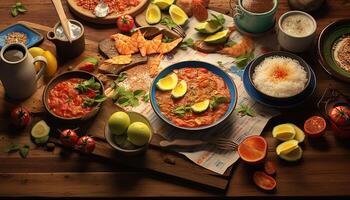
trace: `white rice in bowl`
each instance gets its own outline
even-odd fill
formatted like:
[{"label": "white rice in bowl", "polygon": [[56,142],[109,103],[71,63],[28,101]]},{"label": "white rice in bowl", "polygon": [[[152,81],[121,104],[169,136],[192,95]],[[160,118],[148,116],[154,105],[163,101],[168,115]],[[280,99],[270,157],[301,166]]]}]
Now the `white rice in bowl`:
[{"label": "white rice in bowl", "polygon": [[307,73],[304,68],[300,65],[299,61],[287,57],[277,56],[272,56],[266,58],[255,68],[252,79],[255,86],[259,91],[269,96],[275,97],[282,98],[290,97],[298,94],[303,91],[308,80]]}]

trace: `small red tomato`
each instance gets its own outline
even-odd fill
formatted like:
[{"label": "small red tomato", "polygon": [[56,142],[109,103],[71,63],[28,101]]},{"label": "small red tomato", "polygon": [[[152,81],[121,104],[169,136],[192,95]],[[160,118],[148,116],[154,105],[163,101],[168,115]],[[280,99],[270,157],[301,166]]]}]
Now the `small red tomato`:
[{"label": "small red tomato", "polygon": [[273,190],[276,186],[276,180],[272,177],[261,171],[256,171],[253,176],[254,183],[259,187],[265,190]]},{"label": "small red tomato", "polygon": [[128,15],[122,15],[117,18],[117,23],[118,29],[122,31],[123,32],[129,32],[133,29],[135,22],[134,24],[134,20],[132,16]]},{"label": "small red tomato", "polygon": [[72,147],[76,144],[78,140],[78,136],[75,130],[70,129],[66,129],[62,131],[61,130],[60,139],[60,140],[62,144],[63,145],[67,147]]},{"label": "small red tomato", "polygon": [[95,147],[95,140],[89,136],[83,136],[81,137],[80,137],[77,143],[77,148],[81,151],[85,153],[90,153],[94,151]]},{"label": "small red tomato", "polygon": [[345,126],[350,124],[350,108],[347,106],[337,106],[330,110],[330,112],[329,115],[332,121],[337,125],[341,126]]},{"label": "small red tomato", "polygon": [[11,119],[13,124],[18,127],[24,127],[29,124],[30,120],[30,113],[26,108],[22,106],[17,106],[19,107],[15,107],[11,112]]},{"label": "small red tomato", "polygon": [[323,117],[317,116],[313,116],[311,117],[305,121],[304,126],[304,130],[306,134],[310,137],[320,137],[324,132],[326,128],[326,122]]},{"label": "small red tomato", "polygon": [[276,165],[271,161],[266,161],[264,165],[264,171],[269,175],[274,175],[276,172]]}]

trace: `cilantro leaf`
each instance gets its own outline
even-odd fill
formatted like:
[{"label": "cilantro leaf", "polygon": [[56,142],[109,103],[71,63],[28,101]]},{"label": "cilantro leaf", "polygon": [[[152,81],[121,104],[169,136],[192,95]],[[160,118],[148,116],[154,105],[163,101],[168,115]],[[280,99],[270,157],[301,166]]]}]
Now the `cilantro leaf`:
[{"label": "cilantro leaf", "polygon": [[7,147],[5,147],[3,151],[6,153],[14,152],[19,150],[19,148],[20,148],[18,144],[12,144],[8,145]]}]

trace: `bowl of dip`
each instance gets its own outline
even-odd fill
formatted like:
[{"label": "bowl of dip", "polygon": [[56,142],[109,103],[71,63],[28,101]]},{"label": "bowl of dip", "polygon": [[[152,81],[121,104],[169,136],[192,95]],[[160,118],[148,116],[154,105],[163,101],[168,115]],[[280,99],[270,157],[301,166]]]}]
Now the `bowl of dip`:
[{"label": "bowl of dip", "polygon": [[297,53],[303,52],[307,50],[312,44],[316,35],[317,24],[314,18],[310,15],[304,12],[300,11],[289,11],[281,16],[278,23],[278,41],[281,47],[286,50]]}]

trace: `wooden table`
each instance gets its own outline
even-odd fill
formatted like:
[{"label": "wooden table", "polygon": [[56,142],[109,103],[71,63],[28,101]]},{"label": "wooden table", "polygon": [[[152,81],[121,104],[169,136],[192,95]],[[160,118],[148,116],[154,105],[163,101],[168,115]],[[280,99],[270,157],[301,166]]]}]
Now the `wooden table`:
[{"label": "wooden table", "polygon": [[[337,140],[329,129],[324,138],[317,140],[307,140],[303,146],[304,154],[302,161],[292,164],[288,164],[277,159],[274,149],[276,142],[271,137],[271,130],[274,125],[283,122],[293,122],[301,126],[306,118],[317,113],[315,103],[326,88],[331,86],[337,88],[346,94],[350,95],[349,85],[335,80],[327,74],[315,60],[314,51],[303,56],[316,72],[318,85],[314,96],[301,106],[284,112],[282,115],[270,121],[262,134],[269,141],[269,152],[268,157],[276,163],[278,167],[277,178],[278,185],[276,191],[272,193],[266,193],[256,188],[251,179],[251,170],[241,162],[235,163],[231,182],[225,194],[178,180],[145,171],[132,169],[122,166],[117,166],[113,163],[96,158],[91,158],[74,153],[63,156],[56,151],[52,153],[39,149],[32,149],[28,158],[24,159],[19,158],[18,154],[10,154],[0,153],[0,197],[38,197],[114,197],[137,196],[143,197],[166,196],[202,196],[225,195],[235,197],[268,196],[327,196],[350,195],[350,173],[348,173],[350,165],[350,142]],[[25,20],[52,27],[59,19],[50,0],[21,0],[28,7],[28,13],[14,18],[9,14],[10,7],[16,2],[12,1],[0,1],[0,29],[20,20]],[[350,0],[333,0],[328,1],[328,5],[314,15],[318,24],[318,33],[328,24],[338,19],[350,16]],[[0,147],[7,145],[9,141],[24,142],[28,140],[28,135],[15,135],[5,126],[7,103],[0,101]],[[86,29],[86,37],[99,41],[107,37],[116,31],[115,25],[95,25],[83,22]],[[229,0],[212,0],[210,5],[212,9],[229,14]],[[278,17],[289,9],[286,0],[281,0],[278,12]],[[69,17],[74,18],[68,10],[67,6],[63,5]]]}]

